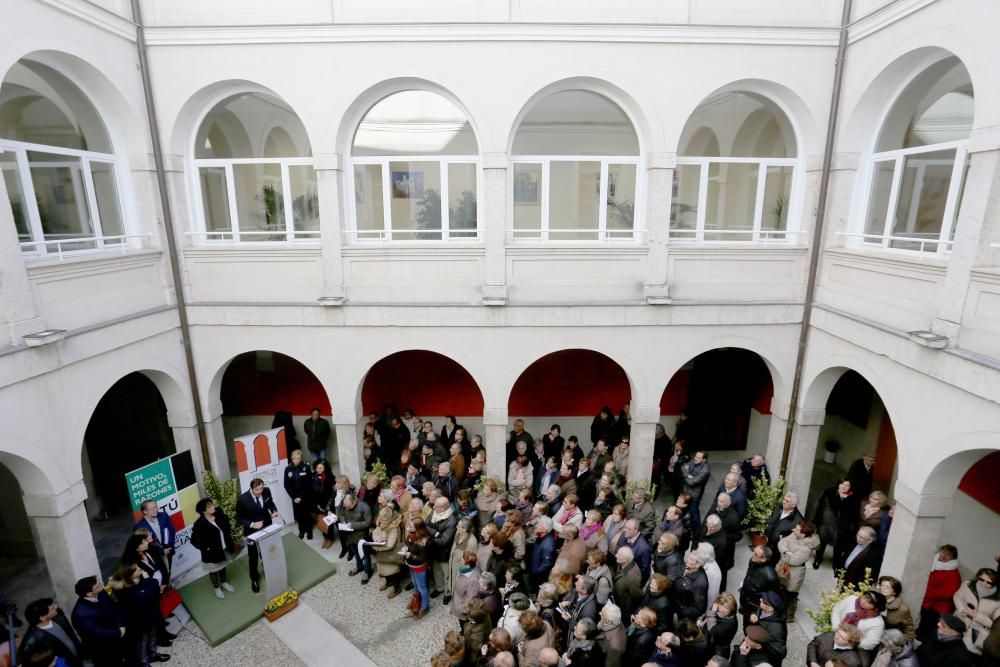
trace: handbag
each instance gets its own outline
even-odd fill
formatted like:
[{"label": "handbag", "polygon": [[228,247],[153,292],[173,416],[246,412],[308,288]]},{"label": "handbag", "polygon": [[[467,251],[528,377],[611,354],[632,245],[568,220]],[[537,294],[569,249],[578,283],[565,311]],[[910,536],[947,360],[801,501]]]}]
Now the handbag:
[{"label": "handbag", "polygon": [[422,602],[421,595],[419,591],[414,590],[409,605],[409,609],[412,615],[416,616],[420,611]]},{"label": "handbag", "polygon": [[160,611],[163,618],[168,616],[182,603],[182,599],[178,591],[174,587],[170,586],[163,591],[160,600]]},{"label": "handbag", "polygon": [[787,586],[790,578],[791,566],[786,562],[782,561],[777,564],[776,573],[782,586]]}]

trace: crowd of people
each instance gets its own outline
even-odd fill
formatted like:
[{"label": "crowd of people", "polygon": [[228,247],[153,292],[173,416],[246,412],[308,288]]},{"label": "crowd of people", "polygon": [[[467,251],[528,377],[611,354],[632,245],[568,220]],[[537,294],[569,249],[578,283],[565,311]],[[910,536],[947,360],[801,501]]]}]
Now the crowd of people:
[{"label": "crowd of people", "polygon": [[[388,405],[383,414],[371,414],[364,429],[365,472],[358,483],[332,472],[325,455],[330,428],[315,409],[305,424],[307,463],[291,432],[292,451],[284,475],[284,489],[292,501],[299,537],[339,551],[364,586],[377,578],[379,591],[391,598],[410,591],[410,613],[420,620],[439,599],[456,621],[431,661],[434,667],[639,666],[718,667],[781,666],[787,657],[788,632],[809,567],[818,568],[832,545],[834,568],[852,591],[831,609],[831,631],[819,634],[807,644],[806,667],[1000,666],[1000,597],[996,568],[981,568],[970,582],[960,580],[956,547],[944,544],[935,558],[917,623],[905,601],[900,580],[878,573],[893,513],[884,493],[874,488],[874,456],[859,458],[842,480],[823,492],[809,521],[799,509],[799,497],[789,491],[774,509],[760,543],[754,545],[742,581],[729,580],[748,507],[754,502],[755,480],[771,481],[765,459],[757,454],[731,466],[716,487],[712,482],[707,453],[688,447],[695,439],[682,416],[673,440],[659,427],[654,448],[653,480],[669,490],[670,503],[661,515],[653,506],[652,490],[628,482],[630,432],[627,406],[617,417],[606,406],[593,420],[587,453],[574,435],[564,440],[558,424],[537,440],[516,420],[507,440],[506,480],[487,476],[484,443],[449,416],[441,427]],[[170,644],[164,621],[173,535],[151,502],[128,545],[122,565],[106,587],[95,576],[80,581],[71,625],[51,600],[40,600],[25,611],[29,626],[20,649],[31,665],[79,664],[83,655],[93,656],[96,665],[145,665],[170,659],[156,647]],[[203,498],[193,536],[217,597],[233,590],[224,568],[234,550],[225,513]],[[277,511],[268,488],[256,479],[237,502],[235,519],[247,535],[270,524]],[[250,547],[251,589],[259,591],[258,554]]]}]

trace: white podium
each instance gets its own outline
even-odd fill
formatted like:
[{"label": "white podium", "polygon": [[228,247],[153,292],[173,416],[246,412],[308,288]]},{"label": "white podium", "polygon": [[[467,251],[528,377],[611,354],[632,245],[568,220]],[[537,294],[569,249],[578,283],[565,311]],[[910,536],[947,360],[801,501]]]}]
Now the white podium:
[{"label": "white podium", "polygon": [[268,601],[281,594],[287,590],[287,567],[282,538],[282,530],[285,524],[277,523],[255,532],[247,536],[248,543],[256,544],[259,552],[259,565],[263,570],[265,582],[264,590]]}]

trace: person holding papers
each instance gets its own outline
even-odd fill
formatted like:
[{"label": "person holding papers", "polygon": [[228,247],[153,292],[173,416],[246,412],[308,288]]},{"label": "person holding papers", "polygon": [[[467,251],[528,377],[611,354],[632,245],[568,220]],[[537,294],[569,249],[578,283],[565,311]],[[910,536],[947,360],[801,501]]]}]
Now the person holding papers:
[{"label": "person holding papers", "polygon": [[[236,504],[236,514],[237,520],[244,530],[244,534],[248,536],[257,531],[272,524],[272,519],[280,516],[273,501],[270,490],[266,488],[262,479],[254,478],[250,484],[250,489],[239,497]],[[256,544],[248,544],[249,570],[253,593],[260,593],[260,576],[258,566],[260,558],[259,549]]]},{"label": "person holding papers", "polygon": [[370,581],[372,573],[370,551],[359,547],[360,543],[368,538],[368,533],[372,523],[372,512],[368,505],[359,499],[352,493],[348,493],[343,500],[342,508],[338,515],[339,523],[338,528],[344,536],[345,542],[349,551],[349,557],[354,557],[357,566],[349,572],[349,576],[354,576],[361,572],[365,572],[361,584],[366,584]]}]

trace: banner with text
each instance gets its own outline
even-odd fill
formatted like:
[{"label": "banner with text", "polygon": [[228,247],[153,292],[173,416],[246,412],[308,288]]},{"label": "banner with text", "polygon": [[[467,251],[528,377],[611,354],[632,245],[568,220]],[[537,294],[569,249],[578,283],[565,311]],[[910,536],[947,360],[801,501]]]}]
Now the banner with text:
[{"label": "banner with text", "polygon": [[155,500],[160,511],[167,513],[176,533],[174,554],[171,568],[174,575],[180,574],[190,569],[200,562],[200,554],[190,543],[192,526],[198,517],[195,507],[200,497],[190,451],[184,451],[127,473],[125,477],[135,521],[142,519],[141,504],[147,500]]},{"label": "banner with text", "polygon": [[286,523],[293,521],[292,503],[283,486],[283,477],[284,469],[287,464],[287,450],[284,428],[278,428],[238,437],[234,441],[240,489],[241,493],[249,489],[251,480],[260,477],[271,492],[273,499],[282,519]]}]

